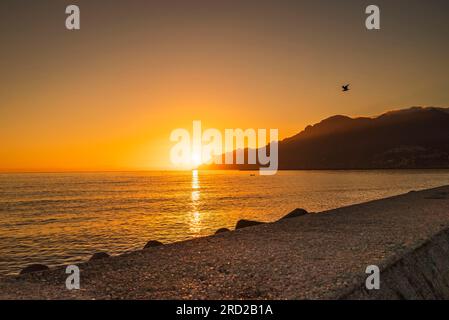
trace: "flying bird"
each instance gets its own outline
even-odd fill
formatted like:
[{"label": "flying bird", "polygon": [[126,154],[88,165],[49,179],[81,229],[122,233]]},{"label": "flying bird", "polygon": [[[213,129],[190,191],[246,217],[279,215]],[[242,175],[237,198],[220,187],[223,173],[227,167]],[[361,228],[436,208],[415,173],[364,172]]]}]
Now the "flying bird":
[{"label": "flying bird", "polygon": [[343,85],[342,87],[342,91],[345,92],[350,90],[349,87],[350,84],[346,84],[348,85]]}]

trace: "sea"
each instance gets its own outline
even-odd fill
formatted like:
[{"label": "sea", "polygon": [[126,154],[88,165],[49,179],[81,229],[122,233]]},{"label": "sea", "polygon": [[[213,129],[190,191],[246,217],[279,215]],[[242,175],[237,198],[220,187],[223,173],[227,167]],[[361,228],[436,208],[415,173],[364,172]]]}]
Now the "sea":
[{"label": "sea", "polygon": [[16,274],[27,265],[37,263],[53,266],[83,262],[88,260],[93,253],[102,251],[115,255],[142,248],[150,239],[169,243],[211,235],[218,229],[224,227],[232,229],[240,218],[269,222],[274,221],[296,208],[302,208],[315,213],[335,208],[387,197],[417,190],[441,186],[449,183],[449,170],[381,170],[359,171],[280,171],[274,176],[260,176],[258,172],[240,171],[192,171],[98,172],[74,173],[0,173],[0,276]]}]

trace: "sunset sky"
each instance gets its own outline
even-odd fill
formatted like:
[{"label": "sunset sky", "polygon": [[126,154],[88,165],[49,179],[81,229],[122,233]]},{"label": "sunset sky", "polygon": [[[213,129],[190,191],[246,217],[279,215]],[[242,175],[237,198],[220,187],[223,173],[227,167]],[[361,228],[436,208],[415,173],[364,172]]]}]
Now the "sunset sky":
[{"label": "sunset sky", "polygon": [[[449,107],[449,0],[422,0],[366,1],[354,0],[274,1],[222,0],[144,1],[131,0],[43,1],[2,0],[0,4],[0,138],[0,171],[118,170],[169,169],[170,132],[177,128],[191,129],[193,120],[201,120],[205,128],[279,128],[280,139],[290,136],[310,125],[334,114],[354,116],[379,114],[385,111],[419,105]],[[376,3],[381,9],[381,31],[368,31],[365,27],[365,6]],[[81,11],[81,31],[65,30],[65,7],[70,4],[78,4]],[[340,92],[340,85],[350,82],[352,89],[347,95]]]}]

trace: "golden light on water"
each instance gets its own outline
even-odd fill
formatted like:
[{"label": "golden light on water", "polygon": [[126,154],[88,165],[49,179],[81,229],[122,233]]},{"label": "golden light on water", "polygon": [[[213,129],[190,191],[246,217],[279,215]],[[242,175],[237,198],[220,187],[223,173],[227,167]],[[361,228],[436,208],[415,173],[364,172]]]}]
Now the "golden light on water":
[{"label": "golden light on water", "polygon": [[198,170],[192,170],[192,189],[199,189],[200,187],[199,181]]},{"label": "golden light on water", "polygon": [[200,196],[200,191],[192,191],[191,198],[192,198],[192,202],[197,202],[199,200]]},{"label": "golden light on water", "polygon": [[202,223],[201,214],[199,211],[200,197],[200,183],[199,179],[198,170],[192,170],[192,183],[191,200],[191,204],[190,221],[190,231],[195,234],[199,235],[201,228],[201,221]]}]

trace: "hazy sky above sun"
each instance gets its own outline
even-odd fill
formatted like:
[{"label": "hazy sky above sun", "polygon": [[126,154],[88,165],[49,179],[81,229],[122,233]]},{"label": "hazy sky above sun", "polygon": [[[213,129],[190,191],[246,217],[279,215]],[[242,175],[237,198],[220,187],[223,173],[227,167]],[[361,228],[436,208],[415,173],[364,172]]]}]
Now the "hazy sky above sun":
[{"label": "hazy sky above sun", "polygon": [[[193,120],[201,120],[205,128],[278,128],[281,139],[300,132],[304,127],[336,114],[353,116],[378,114],[388,110],[420,105],[449,106],[449,0],[426,0],[364,1],[360,0],[268,1],[209,1],[142,1],[133,0],[43,1],[1,0],[0,5],[0,138],[0,170],[120,170],[169,168],[170,132],[177,128],[191,129]],[[365,7],[374,3],[381,8],[381,31],[368,31],[365,27]],[[65,7],[70,4],[78,4],[81,11],[81,31],[65,30]],[[340,85],[351,82],[350,94],[342,94]]]}]

